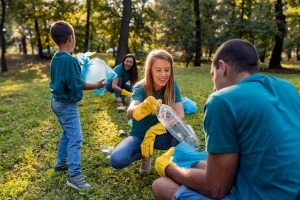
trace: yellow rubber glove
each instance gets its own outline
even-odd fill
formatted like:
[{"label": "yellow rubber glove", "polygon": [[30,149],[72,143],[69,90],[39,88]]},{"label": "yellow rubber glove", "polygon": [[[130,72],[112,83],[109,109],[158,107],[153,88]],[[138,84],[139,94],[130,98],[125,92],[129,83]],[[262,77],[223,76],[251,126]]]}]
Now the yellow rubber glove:
[{"label": "yellow rubber glove", "polygon": [[147,157],[153,155],[154,143],[156,136],[156,135],[160,135],[166,133],[166,131],[162,124],[160,122],[155,125],[149,128],[146,133],[143,141],[141,145],[141,150],[142,156]]},{"label": "yellow rubber glove", "polygon": [[170,165],[173,166],[177,166],[177,164],[170,161],[171,158],[175,151],[175,147],[170,148],[165,154],[164,154],[159,157],[155,160],[155,168],[157,172],[160,176],[166,176],[165,171],[166,167]]},{"label": "yellow rubber glove", "polygon": [[126,96],[130,99],[131,99],[132,95],[132,93],[124,89],[123,89],[121,93],[121,95]]},{"label": "yellow rubber glove", "polygon": [[153,96],[149,96],[140,104],[133,110],[133,118],[139,121],[140,120],[151,113],[156,113],[156,107],[162,103],[162,100],[158,99],[157,101]]}]

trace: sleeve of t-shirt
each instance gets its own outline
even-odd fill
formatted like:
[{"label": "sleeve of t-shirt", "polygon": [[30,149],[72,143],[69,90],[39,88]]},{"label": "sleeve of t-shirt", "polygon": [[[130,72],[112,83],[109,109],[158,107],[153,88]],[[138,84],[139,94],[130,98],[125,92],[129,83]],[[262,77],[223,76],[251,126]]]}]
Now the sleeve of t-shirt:
[{"label": "sleeve of t-shirt", "polygon": [[118,76],[118,77],[122,77],[123,73],[123,66],[121,65],[119,65],[115,67],[114,70]]},{"label": "sleeve of t-shirt", "polygon": [[236,134],[235,127],[234,113],[231,106],[229,105],[230,103],[223,99],[218,96],[210,95],[204,107],[204,128],[206,135],[206,148],[208,152],[215,153],[232,153],[240,151],[238,143],[238,135]]},{"label": "sleeve of t-shirt", "polygon": [[182,102],[180,91],[179,87],[176,81],[174,81],[175,85],[175,103]]},{"label": "sleeve of t-shirt", "polygon": [[132,96],[132,100],[137,100],[141,102],[143,102],[145,98],[146,94],[145,96],[145,91],[143,86],[140,84],[141,85],[136,85],[133,89]]},{"label": "sleeve of t-shirt", "polygon": [[82,79],[81,74],[80,67],[79,63],[78,63],[76,58],[72,58],[74,59],[67,60],[70,62],[69,66],[67,82],[67,87],[72,91],[75,93],[82,90],[86,84]]}]

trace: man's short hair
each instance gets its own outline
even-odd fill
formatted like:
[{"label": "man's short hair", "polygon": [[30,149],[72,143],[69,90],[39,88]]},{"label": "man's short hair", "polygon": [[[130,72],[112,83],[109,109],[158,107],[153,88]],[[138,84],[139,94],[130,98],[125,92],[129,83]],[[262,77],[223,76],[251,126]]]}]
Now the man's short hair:
[{"label": "man's short hair", "polygon": [[50,33],[53,40],[57,45],[59,45],[63,43],[66,43],[70,35],[71,37],[71,34],[74,38],[74,30],[72,26],[67,22],[60,20],[62,21],[57,21],[52,23],[50,29]]},{"label": "man's short hair", "polygon": [[219,60],[222,60],[228,64],[236,73],[243,72],[248,72],[251,74],[259,72],[258,54],[255,48],[250,42],[240,39],[233,39],[224,43],[219,47],[214,56],[213,60],[213,64],[218,70],[219,66]]}]

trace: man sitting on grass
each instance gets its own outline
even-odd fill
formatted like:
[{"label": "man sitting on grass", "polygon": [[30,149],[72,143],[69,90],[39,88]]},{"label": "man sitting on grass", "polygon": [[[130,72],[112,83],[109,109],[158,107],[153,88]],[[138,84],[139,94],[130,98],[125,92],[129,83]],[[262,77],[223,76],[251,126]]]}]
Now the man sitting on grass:
[{"label": "man sitting on grass", "polygon": [[263,75],[259,73],[258,56],[256,50],[251,43],[237,38],[226,42],[220,46],[215,55],[211,67],[211,73],[216,91],[209,96],[204,108],[204,129],[206,133],[207,149],[208,153],[206,162],[200,162],[190,169],[178,167],[169,160],[175,149],[171,148],[167,153],[157,158],[155,168],[161,177],[154,181],[152,188],[156,199],[209,199],[237,199],[241,200],[276,199],[297,199],[300,189],[300,99],[296,88],[291,84],[278,78]]}]

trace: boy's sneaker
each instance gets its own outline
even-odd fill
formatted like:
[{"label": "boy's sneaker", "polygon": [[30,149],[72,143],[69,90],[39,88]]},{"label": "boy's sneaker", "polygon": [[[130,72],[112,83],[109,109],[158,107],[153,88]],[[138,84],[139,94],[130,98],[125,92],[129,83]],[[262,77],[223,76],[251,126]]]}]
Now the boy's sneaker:
[{"label": "boy's sneaker", "polygon": [[68,170],[68,164],[65,164],[65,165],[58,167],[59,166],[55,166],[54,170],[57,171],[64,171]]},{"label": "boy's sneaker", "polygon": [[72,187],[76,189],[88,189],[92,186],[88,184],[85,179],[83,175],[81,173],[77,175],[72,177],[70,176],[69,176],[67,181],[67,185]]},{"label": "boy's sneaker", "polygon": [[141,173],[146,172],[150,172],[151,170],[151,165],[153,157],[153,155],[150,156],[145,158],[144,156],[142,159],[142,163],[139,169],[140,174]]}]

